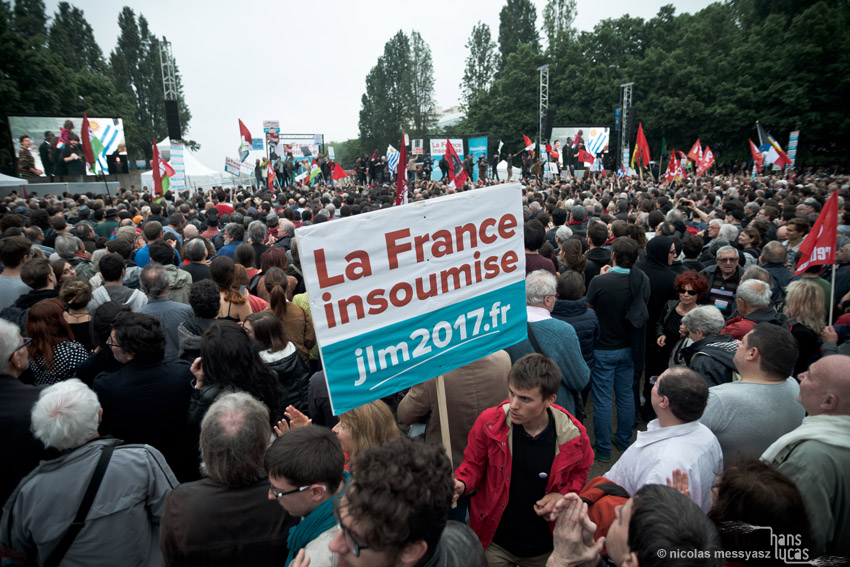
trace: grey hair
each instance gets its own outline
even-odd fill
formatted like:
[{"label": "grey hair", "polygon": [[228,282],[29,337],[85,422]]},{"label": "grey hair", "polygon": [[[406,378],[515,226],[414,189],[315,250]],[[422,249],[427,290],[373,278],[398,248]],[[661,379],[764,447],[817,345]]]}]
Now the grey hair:
[{"label": "grey hair", "polygon": [[169,283],[169,276],[162,265],[155,262],[151,262],[142,269],[140,278],[141,288],[149,298],[153,298],[161,296],[167,290]]},{"label": "grey hair", "polygon": [[20,330],[19,326],[4,319],[0,319],[0,374],[10,374],[11,367],[10,360],[13,354],[20,346]]},{"label": "grey hair", "polygon": [[261,221],[252,221],[248,226],[248,234],[250,239],[253,244],[263,244],[266,236],[266,224]]},{"label": "grey hair", "polygon": [[719,236],[728,240],[731,242],[737,238],[739,233],[738,228],[731,224],[722,224],[719,230]]},{"label": "grey hair", "polygon": [[716,224],[720,224],[721,226],[725,223],[724,222],[722,219],[714,218],[716,219],[711,219],[708,224],[711,225]]},{"label": "grey hair", "polygon": [[694,308],[683,316],[682,323],[688,330],[693,331],[700,330],[707,337],[718,335],[725,326],[725,321],[722,314],[719,309],[712,305],[706,305]]},{"label": "grey hair", "polygon": [[206,243],[200,238],[195,238],[187,242],[184,249],[186,256],[190,261],[195,262],[203,260],[206,250]]},{"label": "grey hair", "polygon": [[572,207],[571,212],[573,218],[579,220],[583,220],[587,218],[587,210],[584,206],[580,205],[575,205],[577,206]]},{"label": "grey hair", "polygon": [[531,306],[540,305],[543,303],[545,296],[552,296],[556,295],[557,278],[550,271],[540,269],[532,272],[526,276],[526,304]]},{"label": "grey hair", "polygon": [[279,230],[283,230],[286,234],[290,236],[294,235],[295,226],[292,222],[287,219],[280,220]]},{"label": "grey hair", "polygon": [[761,255],[764,263],[784,263],[787,257],[787,252],[784,246],[779,241],[774,240],[767,243],[763,246]]},{"label": "grey hair", "polygon": [[225,225],[225,233],[231,238],[235,241],[239,241],[243,240],[244,236],[244,228],[242,225],[235,222],[231,222]]},{"label": "grey hair", "polygon": [[566,225],[562,225],[557,229],[555,234],[555,238],[561,242],[565,242],[573,235],[573,231]]},{"label": "grey hair", "polygon": [[756,213],[758,213],[761,207],[757,202],[751,202],[746,204],[744,208],[752,211]]},{"label": "grey hair", "polygon": [[204,472],[213,480],[230,487],[247,485],[265,477],[264,457],[271,439],[271,430],[269,426],[269,412],[266,405],[245,392],[223,394],[214,402],[205,415],[201,424],[200,443]]},{"label": "grey hair", "polygon": [[275,227],[277,226],[279,221],[279,217],[274,213],[269,213],[266,217],[266,225],[270,227]]},{"label": "grey hair", "polygon": [[743,282],[738,286],[735,294],[736,298],[742,299],[750,306],[756,308],[767,307],[770,303],[772,292],[770,284],[759,279],[750,279]]},{"label": "grey hair", "polygon": [[542,205],[537,201],[533,201],[529,204],[529,208],[535,211],[539,211],[542,210]]},{"label": "grey hair", "polygon": [[772,275],[765,269],[757,265],[752,265],[747,267],[741,276],[741,282],[751,279],[757,279],[765,282],[772,283]]},{"label": "grey hair", "polygon": [[54,249],[61,259],[69,259],[74,258],[83,242],[78,237],[67,235],[57,235],[55,241]]},{"label": "grey hair", "polygon": [[91,259],[92,263],[96,271],[99,270],[99,263],[103,256],[104,256],[110,252],[107,249],[103,248],[102,249],[98,249],[93,252]]},{"label": "grey hair", "polygon": [[716,257],[721,254],[726,253],[730,253],[734,252],[736,258],[740,258],[738,249],[732,246],[727,244],[718,248],[715,254],[715,258]]},{"label": "grey hair", "polygon": [[98,429],[100,404],[96,393],[78,379],[74,378],[59,382],[44,389],[32,409],[31,418],[31,428],[34,436],[48,448],[52,447],[61,451],[78,447],[95,437]]}]

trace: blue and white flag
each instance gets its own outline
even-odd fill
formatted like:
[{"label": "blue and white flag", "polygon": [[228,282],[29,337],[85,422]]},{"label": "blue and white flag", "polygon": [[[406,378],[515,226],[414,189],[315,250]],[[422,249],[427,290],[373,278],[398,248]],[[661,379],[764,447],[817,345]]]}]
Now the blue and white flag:
[{"label": "blue and white flag", "polygon": [[626,176],[626,169],[624,164],[621,164],[621,167],[618,169],[617,174],[618,178],[622,178]]},{"label": "blue and white flag", "polygon": [[387,152],[387,160],[389,168],[391,174],[395,172],[399,161],[400,155],[399,151],[395,149],[392,145],[388,145]]},{"label": "blue and white flag", "polygon": [[589,139],[586,147],[588,152],[595,157],[608,145],[609,139],[609,134],[607,129],[601,129],[600,127],[599,132],[596,136]]},{"label": "blue and white flag", "polygon": [[105,127],[98,137],[103,146],[103,150],[96,157],[97,162],[102,171],[108,172],[109,168],[108,163],[108,155],[118,150],[120,136],[120,132],[111,123],[106,123]]}]

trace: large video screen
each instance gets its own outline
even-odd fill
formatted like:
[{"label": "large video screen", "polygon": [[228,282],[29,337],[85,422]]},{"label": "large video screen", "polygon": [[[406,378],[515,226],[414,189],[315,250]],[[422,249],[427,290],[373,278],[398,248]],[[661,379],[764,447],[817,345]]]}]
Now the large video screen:
[{"label": "large video screen", "polygon": [[[20,137],[24,135],[29,136],[33,142],[31,152],[35,160],[37,170],[46,171],[40,155],[39,148],[44,141],[46,132],[51,131],[58,137],[66,121],[70,120],[74,126],[72,131],[82,138],[81,129],[83,119],[79,117],[35,116],[10,115],[8,119],[16,158],[20,149]],[[105,173],[109,173],[109,156],[118,151],[119,146],[125,144],[123,122],[122,118],[89,117],[89,124],[94,134],[101,142],[103,149],[96,157],[96,171]],[[122,160],[126,165],[126,152]]]},{"label": "large video screen", "polygon": [[607,152],[610,140],[610,128],[602,126],[584,125],[579,126],[573,126],[553,127],[551,137],[552,141],[559,140],[562,148],[566,146],[568,139],[573,140],[580,130],[581,135],[586,147],[586,151],[595,156],[603,152]]}]

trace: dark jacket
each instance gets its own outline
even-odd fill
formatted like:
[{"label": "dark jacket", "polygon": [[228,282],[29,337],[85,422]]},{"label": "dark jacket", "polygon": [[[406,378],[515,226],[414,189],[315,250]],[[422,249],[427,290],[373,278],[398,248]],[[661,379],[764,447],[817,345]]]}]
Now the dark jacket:
[{"label": "dark jacket", "polygon": [[592,374],[595,366],[595,345],[599,337],[600,328],[598,318],[594,310],[588,308],[585,297],[577,300],[557,300],[551,315],[572,325],[578,337],[583,358]]},{"label": "dark jacket", "polygon": [[465,524],[450,520],[446,524],[434,553],[421,567],[482,567],[488,564],[483,549],[477,535]]},{"label": "dark jacket", "polygon": [[589,249],[586,254],[585,281],[586,286],[588,286],[592,278],[600,274],[601,268],[611,262],[611,254],[609,249],[600,247],[600,248]]},{"label": "dark jacket", "polygon": [[191,382],[193,378],[188,365],[182,362],[174,362],[133,360],[112,373],[99,375],[94,382],[93,389],[97,394],[103,410],[103,417],[99,430],[102,435],[111,435],[131,444],[136,443],[153,445],[163,454],[178,479],[185,479],[187,462],[184,455],[183,446],[189,401],[192,390]]},{"label": "dark jacket", "polygon": [[223,566],[244,565],[278,567],[283,565],[288,553],[287,540],[289,530],[298,520],[290,515],[275,501],[268,499],[269,481],[263,478],[245,486],[231,487],[220,484],[209,477],[195,482],[182,484],[169,493],[160,522],[160,547],[166,565],[181,566]]},{"label": "dark jacket", "polygon": [[673,243],[673,238],[665,236],[655,236],[646,246],[646,258],[635,265],[649,277],[650,286],[650,296],[647,306],[649,314],[649,324],[654,326],[661,316],[667,301],[675,298],[674,283],[676,275],[670,268],[668,261],[670,257],[669,251]]},{"label": "dark jacket", "polygon": [[261,357],[277,376],[285,392],[283,406],[285,408],[291,405],[305,414],[309,411],[308,395],[309,391],[310,373],[294,344],[290,343],[290,347],[274,354],[267,351],[260,353]]},{"label": "dark jacket", "polygon": [[179,359],[192,363],[196,358],[200,356],[201,340],[202,336],[207,329],[216,319],[205,319],[194,317],[193,318],[183,322],[178,327]]},{"label": "dark jacket", "polygon": [[325,371],[321,370],[310,376],[308,395],[309,415],[312,420],[313,424],[332,428],[339,422],[339,418],[333,414],[326,382],[324,372]]},{"label": "dark jacket", "polygon": [[717,335],[702,339],[682,349],[681,354],[684,362],[688,367],[701,375],[709,387],[731,382],[736,369],[733,359],[737,348],[737,340],[729,335]]},{"label": "dark jacket", "polygon": [[31,423],[31,408],[38,399],[43,387],[24,384],[11,375],[0,374],[0,454],[4,455],[3,464],[0,468],[0,501],[5,502],[23,477],[35,468],[43,457],[44,449],[43,445],[35,439],[30,429]]},{"label": "dark jacket", "polygon": [[47,289],[45,290],[33,290],[20,296],[13,305],[9,306],[0,313],[0,317],[18,325],[20,329],[21,334],[25,336],[25,324],[29,309],[36,303],[45,299],[58,297],[58,290]]}]

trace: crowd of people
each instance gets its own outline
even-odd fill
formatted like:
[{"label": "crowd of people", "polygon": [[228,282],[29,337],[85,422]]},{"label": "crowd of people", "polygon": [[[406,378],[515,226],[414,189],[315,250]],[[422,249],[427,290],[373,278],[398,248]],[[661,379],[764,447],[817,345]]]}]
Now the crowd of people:
[{"label": "crowd of people", "polygon": [[[365,170],[359,182],[345,188],[293,185],[272,194],[264,185],[172,194],[155,203],[145,193],[40,195],[10,195],[0,205],[0,447],[7,457],[0,469],[0,553],[4,565],[200,565],[373,566],[774,565],[780,552],[801,560],[850,555],[850,196],[850,178],[818,172],[706,177],[670,184],[594,174],[583,179],[524,180],[523,197],[528,339],[444,374],[447,416],[441,416],[435,380],[333,416],[298,251],[297,228],[361,214],[392,207],[396,189]],[[836,264],[816,265],[794,277],[802,243],[833,191],[840,192]],[[489,178],[460,187],[412,176],[410,202],[497,184]],[[444,422],[450,446],[442,447]]]}]

